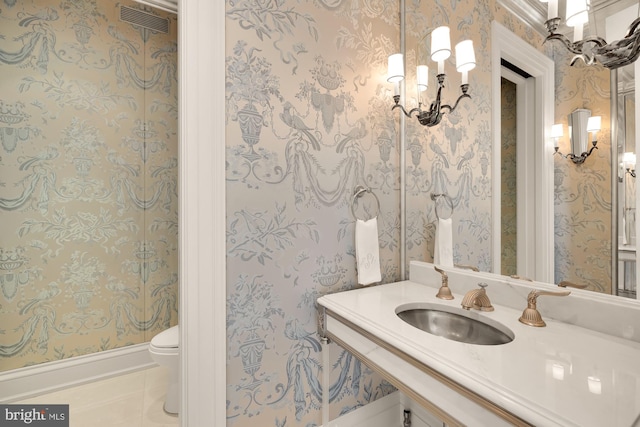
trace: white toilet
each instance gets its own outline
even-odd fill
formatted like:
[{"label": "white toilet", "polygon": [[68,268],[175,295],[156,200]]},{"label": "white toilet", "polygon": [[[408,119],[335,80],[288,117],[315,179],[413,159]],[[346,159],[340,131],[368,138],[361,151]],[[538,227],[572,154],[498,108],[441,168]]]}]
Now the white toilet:
[{"label": "white toilet", "polygon": [[177,325],[157,334],[151,341],[149,347],[149,351],[152,359],[161,366],[166,366],[169,371],[168,386],[165,400],[164,409],[167,413],[177,414],[179,409],[179,385],[178,381],[179,365],[179,329]]}]

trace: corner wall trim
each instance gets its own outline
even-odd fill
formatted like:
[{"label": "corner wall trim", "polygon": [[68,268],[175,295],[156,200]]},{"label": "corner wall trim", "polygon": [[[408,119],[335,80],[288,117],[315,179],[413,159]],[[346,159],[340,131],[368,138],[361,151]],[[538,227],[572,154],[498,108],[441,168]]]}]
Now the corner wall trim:
[{"label": "corner wall trim", "polygon": [[29,398],[54,391],[151,367],[156,365],[152,360],[148,351],[148,343],[139,344],[92,354],[70,358],[12,370],[0,373],[0,402],[5,403]]}]

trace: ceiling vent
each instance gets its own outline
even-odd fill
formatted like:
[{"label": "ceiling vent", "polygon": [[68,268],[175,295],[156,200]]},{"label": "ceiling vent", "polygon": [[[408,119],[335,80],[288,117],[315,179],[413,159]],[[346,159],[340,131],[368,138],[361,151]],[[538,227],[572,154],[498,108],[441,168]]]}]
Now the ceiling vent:
[{"label": "ceiling vent", "polygon": [[128,23],[161,33],[169,33],[169,20],[165,19],[144,11],[125,6],[121,6],[120,11],[120,20]]}]

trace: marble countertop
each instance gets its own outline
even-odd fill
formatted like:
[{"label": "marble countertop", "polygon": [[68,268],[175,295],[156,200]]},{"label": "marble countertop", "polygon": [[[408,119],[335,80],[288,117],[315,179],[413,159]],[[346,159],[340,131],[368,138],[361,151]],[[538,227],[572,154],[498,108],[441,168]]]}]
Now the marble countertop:
[{"label": "marble countertop", "polygon": [[[455,300],[448,301],[435,298],[436,289],[416,282],[405,281],[327,295],[318,299],[318,304],[324,307],[486,399],[536,425],[591,426],[630,426],[640,424],[640,343],[546,318],[547,327],[538,328],[525,325],[517,321],[527,303],[519,309],[494,304],[494,312],[471,311],[470,315],[495,321],[510,329],[516,337],[508,344],[489,346],[461,343],[427,333],[406,323],[395,314],[400,307],[418,307],[424,304],[434,304],[459,308],[463,295],[454,293]],[[486,294],[491,298],[493,290],[489,287]],[[540,297],[538,303],[543,305],[545,297]]]}]

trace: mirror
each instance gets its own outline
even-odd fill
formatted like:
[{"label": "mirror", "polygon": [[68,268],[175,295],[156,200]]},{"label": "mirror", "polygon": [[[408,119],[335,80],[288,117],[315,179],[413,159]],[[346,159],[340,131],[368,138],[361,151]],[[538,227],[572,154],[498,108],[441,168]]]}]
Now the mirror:
[{"label": "mirror", "polygon": [[[493,232],[492,194],[502,194],[502,189],[492,192],[493,172],[499,164],[489,143],[492,133],[491,91],[494,86],[491,82],[491,18],[555,61],[556,102],[554,119],[562,122],[566,130],[564,139],[558,141],[561,151],[579,154],[591,148],[591,136],[587,133],[580,148],[572,148],[568,136],[569,115],[575,110],[586,109],[594,116],[602,116],[601,130],[597,135],[597,149],[580,165],[553,155],[553,142],[548,131],[545,135],[544,153],[549,153],[553,163],[549,174],[552,181],[551,208],[541,211],[537,206],[528,211],[534,218],[543,213],[552,212],[552,259],[550,268],[551,282],[568,281],[586,285],[587,289],[603,293],[618,293],[611,277],[618,277],[617,250],[618,221],[612,221],[618,214],[617,188],[618,154],[612,160],[612,115],[610,105],[611,84],[610,71],[603,67],[588,67],[581,63],[570,68],[572,54],[562,45],[554,46],[552,42],[543,43],[545,35],[546,6],[537,0],[527,2],[503,0],[497,3],[489,18],[470,23],[465,17],[470,13],[458,10],[441,10],[435,15],[424,2],[406,4],[405,30],[407,70],[412,70],[421,51],[420,42],[430,29],[444,23],[461,23],[457,28],[452,24],[452,42],[471,36],[477,49],[478,71],[469,77],[471,101],[462,105],[437,127],[425,130],[409,119],[405,125],[404,146],[407,153],[406,180],[402,185],[406,190],[406,243],[407,259],[432,260],[436,219],[434,205],[428,198],[431,193],[445,193],[451,199],[454,228],[454,263],[475,265],[484,271],[494,271],[492,263],[496,256],[491,242],[501,238]],[[624,0],[598,5],[596,28],[604,32],[604,16],[610,9],[617,13],[626,6],[638,4]],[[451,72],[452,78],[448,81],[449,99],[454,98],[459,83]],[[628,212],[624,228],[628,235],[636,220]],[[407,82],[406,98],[409,105],[416,89]],[[627,199],[624,206],[635,211],[635,201]],[[630,268],[620,267],[620,271],[630,277]],[[627,186],[626,191],[630,193],[636,191]],[[517,166],[518,175],[525,171]]]},{"label": "mirror", "polygon": [[[617,186],[618,165],[626,145],[635,146],[634,136],[618,133],[620,139],[615,139],[616,126],[609,124],[616,120],[610,104],[616,105],[616,76],[622,73],[622,69],[612,72],[600,66],[588,67],[580,62],[570,67],[573,56],[561,43],[546,42],[552,46],[551,55],[555,61],[556,87],[555,121],[565,128],[564,137],[557,138],[555,146],[571,161],[555,155],[554,180],[554,221],[555,283],[565,280],[575,283],[587,285],[588,289],[600,292],[635,297],[635,246],[628,245],[623,248],[617,242],[622,242],[620,229],[630,230],[622,220],[635,211],[635,200],[629,197],[636,192],[634,188]],[[620,1],[601,3],[590,16],[591,25],[606,41],[618,40],[622,35],[611,35],[611,28],[625,29],[637,14],[637,3],[623,10],[630,2]],[[589,116],[602,116],[601,126],[593,126]],[[622,22],[612,21],[617,13],[622,15]],[[592,142],[598,140],[597,149],[593,151]],[[621,209],[630,209],[631,203],[634,210],[624,213]],[[589,132],[602,127],[602,132]],[[616,129],[622,129],[619,121]]]},{"label": "mirror", "polygon": [[618,119],[617,123],[618,171],[618,208],[617,212],[618,234],[618,295],[637,299],[636,286],[636,175],[635,171],[636,157],[636,119],[634,73],[635,66],[631,65],[618,70],[618,86],[617,107]]}]

